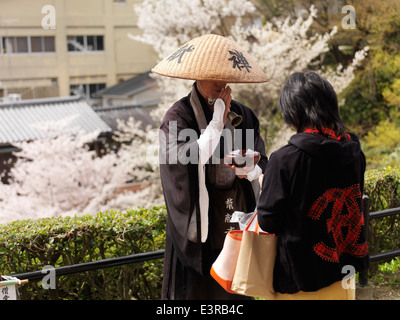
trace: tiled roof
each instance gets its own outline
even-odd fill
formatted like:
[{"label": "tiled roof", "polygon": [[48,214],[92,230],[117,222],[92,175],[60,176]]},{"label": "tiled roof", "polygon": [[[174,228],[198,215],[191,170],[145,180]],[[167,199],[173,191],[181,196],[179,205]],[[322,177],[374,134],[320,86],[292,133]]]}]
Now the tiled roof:
[{"label": "tiled roof", "polygon": [[154,128],[159,126],[159,122],[153,119],[150,113],[151,108],[141,106],[130,105],[126,106],[119,106],[104,108],[96,108],[94,109],[101,118],[104,121],[114,130],[118,130],[117,123],[117,119],[127,121],[131,117],[138,121],[141,121],[142,125],[142,129],[145,130],[149,126]]},{"label": "tiled roof", "polygon": [[155,86],[156,84],[156,80],[150,76],[150,72],[147,72],[131,78],[122,82],[118,83],[113,86],[103,89],[95,93],[93,97],[129,97],[143,91]]},{"label": "tiled roof", "polygon": [[108,132],[112,130],[96,113],[85,101],[79,99],[79,97],[67,97],[65,98],[53,98],[26,100],[4,104],[0,104],[0,143],[8,143],[33,140],[42,137],[44,134],[33,126],[36,124],[53,121],[59,121],[64,119],[74,117],[69,126],[79,128],[87,132],[92,132],[97,131],[104,132]]}]

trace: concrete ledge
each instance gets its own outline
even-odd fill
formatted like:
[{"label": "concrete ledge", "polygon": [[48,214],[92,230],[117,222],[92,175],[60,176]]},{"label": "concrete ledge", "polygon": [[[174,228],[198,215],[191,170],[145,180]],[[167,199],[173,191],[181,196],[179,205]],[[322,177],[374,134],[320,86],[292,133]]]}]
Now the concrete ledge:
[{"label": "concrete ledge", "polygon": [[373,289],[370,285],[362,286],[356,285],[356,300],[373,300]]}]

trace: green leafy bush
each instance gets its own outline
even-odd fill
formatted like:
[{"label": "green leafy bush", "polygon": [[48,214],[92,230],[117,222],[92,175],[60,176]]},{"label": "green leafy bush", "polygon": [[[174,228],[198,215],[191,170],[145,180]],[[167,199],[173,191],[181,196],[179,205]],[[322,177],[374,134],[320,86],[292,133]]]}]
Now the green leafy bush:
[{"label": "green leafy bush", "polygon": [[394,273],[400,270],[400,261],[399,257],[395,257],[397,258],[393,259],[389,262],[384,263],[380,265],[379,266],[379,271],[386,273]]},{"label": "green leafy bush", "polygon": [[390,208],[400,207],[400,168],[392,167],[386,167],[382,169],[367,170],[365,174],[365,189],[364,193],[370,198],[370,212],[384,210]]},{"label": "green leafy bush", "polygon": [[[370,197],[370,212],[379,211],[387,209],[400,207],[400,168],[385,167],[387,168],[376,170],[370,170],[365,173],[365,191],[364,193]],[[394,215],[394,216],[370,220],[369,229],[369,247],[371,254],[383,252],[400,248],[400,215]]]},{"label": "green leafy bush", "polygon": [[[158,208],[149,209],[128,210],[124,212],[111,211],[94,215],[49,218],[34,220],[17,221],[4,225],[0,225],[0,273],[7,275],[41,270],[46,265],[57,267],[163,249],[166,218],[166,211],[164,207]],[[21,287],[20,291],[22,299],[81,299],[85,300],[108,299],[160,299],[162,272],[162,259],[91,271],[61,277],[57,279],[56,289],[44,290],[39,282],[33,281]]]}]

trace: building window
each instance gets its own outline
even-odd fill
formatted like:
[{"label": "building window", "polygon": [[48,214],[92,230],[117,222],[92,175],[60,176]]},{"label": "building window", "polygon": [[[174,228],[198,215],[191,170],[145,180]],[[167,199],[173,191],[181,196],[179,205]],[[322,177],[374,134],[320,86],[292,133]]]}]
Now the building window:
[{"label": "building window", "polygon": [[15,52],[22,53],[28,53],[29,49],[28,48],[28,38],[26,37],[14,37],[15,47],[14,46]]},{"label": "building window", "polygon": [[33,36],[29,36],[25,37],[0,37],[0,54],[18,54],[20,53],[25,54],[36,53],[55,52],[55,37]]},{"label": "building window", "polygon": [[105,88],[107,84],[103,83],[100,83],[96,84],[88,84],[74,85],[70,86],[70,95],[80,95],[87,99],[91,99],[94,93]]},{"label": "building window", "polygon": [[68,51],[71,52],[87,52],[100,51],[104,51],[104,36],[68,36],[67,39],[68,47]]},{"label": "building window", "polygon": [[31,48],[32,52],[55,52],[55,46],[54,37],[31,37]]}]

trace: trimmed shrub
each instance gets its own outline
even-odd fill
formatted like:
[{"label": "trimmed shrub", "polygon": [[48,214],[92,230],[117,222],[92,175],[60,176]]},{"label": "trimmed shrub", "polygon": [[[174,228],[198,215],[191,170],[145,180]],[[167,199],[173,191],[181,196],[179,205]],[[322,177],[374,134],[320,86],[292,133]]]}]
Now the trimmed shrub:
[{"label": "trimmed shrub", "polygon": [[[400,168],[385,167],[387,168],[376,170],[370,170],[365,173],[365,191],[364,193],[370,197],[370,212],[379,211],[387,209],[400,207]],[[383,252],[400,248],[400,215],[396,215],[394,216],[370,220],[369,229],[369,245],[370,253],[373,254]]]},{"label": "trimmed shrub", "polygon": [[[124,212],[111,211],[97,214],[71,217],[61,217],[32,220],[17,221],[4,225],[0,225],[0,273],[7,275],[41,270],[44,266],[49,265],[56,267],[94,261],[104,259],[124,256],[163,249],[166,219],[166,210],[163,206],[149,209],[128,210]],[[57,279],[56,289],[43,290],[40,282],[32,281],[27,285],[20,287],[21,299],[76,299],[83,300],[124,299],[138,299],[143,300],[160,298],[163,259],[144,262],[90,271],[66,276],[62,276]]]}]

